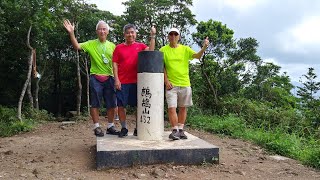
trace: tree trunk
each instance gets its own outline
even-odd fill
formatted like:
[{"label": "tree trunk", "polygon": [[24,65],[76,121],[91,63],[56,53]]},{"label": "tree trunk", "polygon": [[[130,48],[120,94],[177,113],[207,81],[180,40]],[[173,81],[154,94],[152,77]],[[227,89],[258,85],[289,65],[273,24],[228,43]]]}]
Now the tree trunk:
[{"label": "tree trunk", "polygon": [[90,80],[90,75],[88,65],[88,61],[86,57],[85,59],[85,68],[87,80],[87,111],[90,115],[90,96],[89,91],[90,91],[89,87],[90,88],[89,84]]},{"label": "tree trunk", "polygon": [[204,76],[214,97],[214,103],[217,104],[218,104],[217,92],[213,85],[212,84],[210,80],[210,79],[206,73],[204,67],[205,69],[205,56],[204,54],[202,58],[201,59],[203,60],[200,60],[201,64],[201,69],[202,73]]},{"label": "tree trunk", "polygon": [[58,66],[57,79],[57,84],[58,90],[57,88],[58,92],[57,90],[58,102],[58,110],[57,114],[59,118],[60,117],[62,116],[62,89],[61,74],[61,61],[59,58],[58,62]]},{"label": "tree trunk", "polygon": [[[77,75],[78,87],[76,107],[77,114],[79,117],[81,110],[81,101],[82,91],[81,74],[80,63],[79,56],[79,52],[77,49],[76,54],[77,58],[76,62],[77,68]],[[76,33],[78,36],[78,22],[76,25]]]},{"label": "tree trunk", "polygon": [[79,55],[79,51],[77,49],[76,55],[77,53],[77,62],[76,60],[77,68],[77,74],[78,86],[77,101],[77,113],[78,117],[80,115],[81,107],[81,102],[82,88],[80,67]]},{"label": "tree trunk", "polygon": [[[32,27],[33,26],[30,26],[28,31],[27,38],[27,45],[31,51],[31,55],[28,64],[29,67],[28,68],[27,78],[25,82],[19,99],[18,104],[18,109],[17,116],[20,121],[22,121],[21,113],[22,109],[22,102],[26,91],[30,83],[30,88],[31,86],[31,78],[32,66],[32,62],[34,57],[33,49],[30,45],[30,35]],[[31,93],[31,88],[30,90],[30,95]],[[28,91],[29,93],[29,90]],[[32,98],[32,95],[31,96]],[[30,96],[29,97],[30,99]]]},{"label": "tree trunk", "polygon": [[35,101],[35,107],[38,111],[39,109],[39,102],[38,98],[39,88],[39,84],[40,78],[37,78],[36,81],[35,87],[36,85],[35,90],[35,97],[34,95]]},{"label": "tree trunk", "polygon": [[57,117],[61,117],[62,111],[62,103],[61,86],[61,79],[60,75],[61,67],[61,57],[59,52],[55,52],[55,58],[56,58],[54,62],[53,69],[54,67],[54,86],[53,90],[54,102],[54,111]]},{"label": "tree trunk", "polygon": [[31,75],[30,74],[30,78],[27,89],[27,93],[29,98],[30,103],[30,107],[33,108],[34,108],[34,104],[32,92],[32,85],[31,87],[32,83]]},{"label": "tree trunk", "polygon": [[[47,63],[47,61],[44,61],[44,57],[43,54],[41,54],[39,59],[42,60],[43,60],[42,66],[42,70],[39,75],[41,76],[37,76],[35,77],[36,79],[35,84],[34,95],[34,99],[35,107],[38,111],[39,109],[39,87],[40,89],[39,85],[40,81],[43,76],[45,71],[46,71]],[[37,74],[37,71],[35,67],[35,71]],[[34,64],[35,66],[35,61]]]},{"label": "tree trunk", "polygon": [[31,83],[31,79],[32,63],[33,53],[31,53],[31,56],[28,63],[29,66],[28,69],[27,79],[24,84],[19,100],[18,105],[18,113],[17,115],[19,120],[22,121],[21,112],[22,106],[22,102],[26,91],[29,83]]}]

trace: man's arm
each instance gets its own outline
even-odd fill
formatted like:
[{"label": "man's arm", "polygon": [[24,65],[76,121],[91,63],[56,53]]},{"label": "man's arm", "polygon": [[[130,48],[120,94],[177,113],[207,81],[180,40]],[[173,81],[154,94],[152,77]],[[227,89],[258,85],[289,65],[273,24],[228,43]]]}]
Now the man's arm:
[{"label": "man's arm", "polygon": [[207,36],[206,39],[204,41],[203,47],[201,49],[198,53],[194,54],[193,54],[192,58],[200,59],[203,54],[208,46],[209,45],[209,41]]},{"label": "man's arm", "polygon": [[173,87],[167,76],[167,73],[165,67],[164,70],[164,80],[167,91],[168,90],[172,89]]},{"label": "man's arm", "polygon": [[113,62],[113,71],[115,82],[115,88],[119,90],[121,90],[121,83],[118,76],[118,64],[115,62]]},{"label": "man's arm", "polygon": [[71,42],[74,48],[78,50],[81,50],[81,47],[76,38],[74,32],[74,24],[71,24],[69,20],[68,19],[64,20],[64,24],[63,22],[65,28],[68,32],[71,40]]}]

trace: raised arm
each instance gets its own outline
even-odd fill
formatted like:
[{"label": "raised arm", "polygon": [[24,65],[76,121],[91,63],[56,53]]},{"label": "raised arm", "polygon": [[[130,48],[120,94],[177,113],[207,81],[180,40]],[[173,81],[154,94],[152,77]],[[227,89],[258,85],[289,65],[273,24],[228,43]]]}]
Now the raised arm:
[{"label": "raised arm", "polygon": [[204,41],[203,46],[199,52],[195,54],[194,53],[192,57],[198,59],[200,59],[203,54],[208,46],[209,46],[209,41],[207,36],[206,39]]},{"label": "raised arm", "polygon": [[155,43],[156,33],[156,28],[153,26],[152,25],[150,32],[150,38],[149,47],[148,47],[144,50],[154,51],[155,47]]},{"label": "raised arm", "polygon": [[74,48],[78,50],[81,50],[80,44],[78,42],[75,36],[74,31],[74,22],[72,25],[68,19],[67,19],[65,20],[64,20],[63,24],[65,28],[68,32],[70,37],[71,42]]}]

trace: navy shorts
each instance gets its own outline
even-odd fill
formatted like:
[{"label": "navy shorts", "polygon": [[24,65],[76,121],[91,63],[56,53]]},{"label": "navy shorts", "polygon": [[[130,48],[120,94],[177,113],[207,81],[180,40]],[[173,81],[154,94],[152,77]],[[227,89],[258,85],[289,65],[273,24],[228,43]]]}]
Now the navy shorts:
[{"label": "navy shorts", "polygon": [[105,82],[101,82],[96,79],[94,75],[90,75],[90,106],[93,108],[97,108],[101,107],[101,100],[103,97],[106,109],[115,108],[116,106],[116,97],[114,85],[114,79],[111,75]]},{"label": "navy shorts", "polygon": [[138,106],[137,105],[137,85],[136,83],[132,83],[130,84],[121,84],[121,90],[117,90],[116,93],[117,99],[117,103],[118,107],[126,107],[128,105],[134,107]]}]

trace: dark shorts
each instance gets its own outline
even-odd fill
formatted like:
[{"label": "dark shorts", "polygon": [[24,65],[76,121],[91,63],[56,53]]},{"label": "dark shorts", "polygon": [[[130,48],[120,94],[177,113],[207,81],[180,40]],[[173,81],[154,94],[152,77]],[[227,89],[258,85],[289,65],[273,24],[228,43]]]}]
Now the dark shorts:
[{"label": "dark shorts", "polygon": [[114,85],[114,79],[111,75],[105,82],[101,82],[97,80],[94,76],[95,75],[90,75],[90,106],[93,108],[97,108],[101,107],[101,99],[103,98],[104,100],[106,109],[108,109],[116,107],[116,97]]},{"label": "dark shorts", "polygon": [[133,84],[121,84],[121,90],[117,90],[116,92],[117,100],[117,105],[120,107],[126,107],[128,105],[134,107],[138,106],[137,105],[137,84],[135,83],[131,83]]}]

